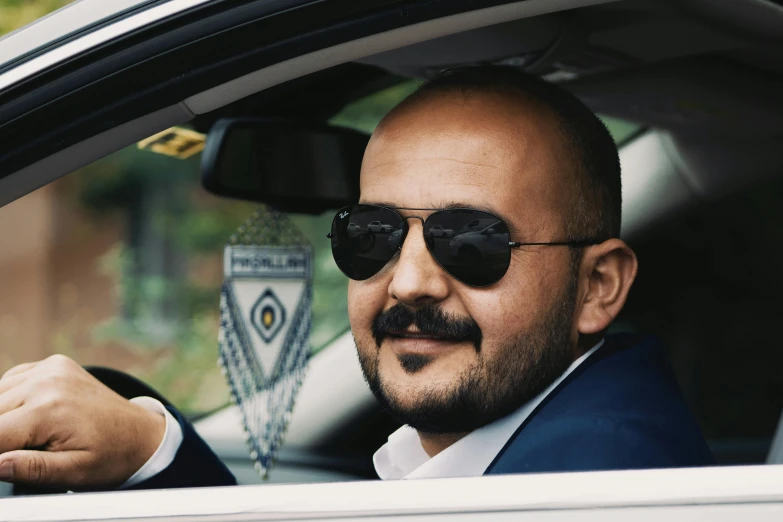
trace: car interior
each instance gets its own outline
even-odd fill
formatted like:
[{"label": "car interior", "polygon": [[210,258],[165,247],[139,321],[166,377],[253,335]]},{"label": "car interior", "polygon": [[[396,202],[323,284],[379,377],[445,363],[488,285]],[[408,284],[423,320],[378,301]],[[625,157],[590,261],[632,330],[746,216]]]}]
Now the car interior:
[{"label": "car interior", "polygon": [[[779,463],[779,426],[783,401],[779,365],[783,362],[776,346],[781,278],[775,269],[781,243],[779,238],[782,153],[778,144],[783,131],[782,62],[773,59],[780,51],[764,42],[763,28],[749,25],[742,34],[713,21],[723,15],[696,2],[681,9],[657,2],[619,2],[510,21],[434,39],[388,51],[290,81],[196,118],[193,125],[207,132],[215,119],[240,115],[297,117],[293,106],[318,105],[327,120],[356,98],[400,81],[424,80],[442,69],[461,65],[493,63],[520,66],[569,88],[598,113],[639,125],[619,144],[623,170],[623,236],[640,256],[640,275],[614,331],[652,332],[664,340],[685,396],[696,414],[719,465]],[[270,482],[374,477],[370,457],[396,426],[375,405],[361,378],[349,334],[314,357],[280,460]],[[237,410],[230,408],[200,422],[197,428],[242,478],[258,481],[245,457],[239,428],[230,433],[226,425],[240,426]],[[352,378],[333,382],[329,377],[338,366]],[[345,93],[346,83],[358,87],[355,93]],[[312,474],[311,468],[322,468],[325,474]]]},{"label": "car interior", "polygon": [[[566,87],[614,126],[623,170],[623,237],[639,255],[640,272],[627,304],[612,330],[652,333],[662,338],[689,406],[693,409],[719,465],[783,463],[783,352],[778,348],[783,277],[777,265],[783,254],[783,98],[783,3],[771,0],[596,1],[530,0],[511,4],[492,2],[479,9],[450,13],[447,8],[436,17],[418,3],[408,12],[418,23],[391,26],[382,5],[363,21],[365,32],[346,22],[331,46],[317,46],[303,36],[296,44],[309,51],[287,59],[282,45],[277,58],[260,58],[249,50],[269,43],[237,34],[221,48],[191,50],[187,63],[204,62],[204,73],[227,79],[215,86],[194,75],[187,98],[174,84],[153,92],[137,83],[138,99],[122,101],[103,113],[75,116],[77,108],[39,113],[53,128],[1,158],[0,166],[11,174],[0,178],[0,204],[5,204],[108,153],[177,124],[207,135],[207,148],[222,121],[257,119],[304,131],[339,125],[366,136],[383,114],[363,113],[363,101],[404,85],[414,87],[445,68],[477,64],[498,64],[522,68]],[[350,332],[346,331],[313,356],[279,458],[265,484],[375,479],[371,456],[398,425],[377,406],[362,377]],[[262,482],[248,456],[238,408],[229,406],[195,421],[196,428],[244,485]],[[227,191],[205,181],[205,190],[223,197],[268,204],[287,212],[319,214],[355,197],[356,186],[349,183],[340,197],[280,197],[244,190]],[[156,111],[114,127],[106,122],[146,96],[157,96]],[[50,134],[72,129],[65,147],[48,154]],[[21,140],[11,124],[0,126],[0,136],[15,145]],[[0,122],[22,111],[24,100],[0,111]],[[148,65],[150,84],[167,61]],[[229,75],[222,63],[227,53],[238,56]],[[356,147],[345,165],[361,162],[361,147]],[[95,83],[95,89],[117,88],[125,97],[125,86]],[[345,114],[362,115],[345,125]],[[30,160],[37,145],[40,161]]]}]

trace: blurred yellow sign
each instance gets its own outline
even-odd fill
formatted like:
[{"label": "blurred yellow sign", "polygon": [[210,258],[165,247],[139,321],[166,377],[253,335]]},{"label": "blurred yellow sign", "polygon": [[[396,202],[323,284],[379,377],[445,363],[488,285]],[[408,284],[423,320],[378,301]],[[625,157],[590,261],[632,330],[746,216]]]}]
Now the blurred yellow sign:
[{"label": "blurred yellow sign", "polygon": [[159,133],[139,142],[138,145],[139,149],[145,150],[181,159],[186,159],[200,152],[204,149],[206,139],[206,135],[195,131],[179,127],[174,127]]}]

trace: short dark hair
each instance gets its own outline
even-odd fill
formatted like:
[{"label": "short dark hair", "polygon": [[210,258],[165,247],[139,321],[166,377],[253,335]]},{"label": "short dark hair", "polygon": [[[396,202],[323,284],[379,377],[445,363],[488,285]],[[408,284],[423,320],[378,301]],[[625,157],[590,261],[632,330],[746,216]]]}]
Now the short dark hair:
[{"label": "short dark hair", "polygon": [[617,147],[611,135],[602,121],[581,101],[567,90],[531,74],[506,66],[467,66],[445,70],[423,85],[405,101],[405,105],[433,93],[448,91],[458,91],[468,94],[472,92],[486,92],[519,93],[536,104],[546,109],[556,117],[563,137],[564,150],[570,151],[570,162],[575,174],[576,188],[571,206],[571,211],[566,220],[566,233],[569,240],[596,239],[603,240],[619,236],[621,223],[621,171]]}]

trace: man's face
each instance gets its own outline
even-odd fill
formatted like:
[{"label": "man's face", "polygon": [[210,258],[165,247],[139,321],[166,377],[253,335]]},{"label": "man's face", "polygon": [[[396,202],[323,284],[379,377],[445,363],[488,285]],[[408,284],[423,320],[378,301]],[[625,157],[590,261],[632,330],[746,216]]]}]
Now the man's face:
[{"label": "man's face", "polygon": [[[425,433],[468,432],[512,412],[545,388],[575,359],[577,333],[574,324],[577,288],[571,250],[563,247],[524,247],[513,251],[508,272],[498,283],[484,288],[470,287],[457,281],[442,269],[427,251],[419,219],[408,219],[410,230],[400,253],[380,273],[365,281],[349,282],[349,317],[363,370],[375,395],[398,419]],[[455,204],[486,210],[502,218],[510,226],[512,241],[533,242],[564,241],[565,217],[571,178],[562,156],[562,146],[556,121],[544,110],[500,94],[445,93],[419,100],[385,121],[368,146],[361,173],[361,202],[412,208],[441,208]],[[430,211],[400,211],[403,216],[428,216]],[[457,340],[444,338],[446,332],[459,332]]]}]

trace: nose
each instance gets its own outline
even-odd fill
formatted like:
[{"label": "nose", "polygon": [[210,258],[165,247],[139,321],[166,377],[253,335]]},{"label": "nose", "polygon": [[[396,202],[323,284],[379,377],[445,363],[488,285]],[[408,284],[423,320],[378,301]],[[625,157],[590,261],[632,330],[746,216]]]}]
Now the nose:
[{"label": "nose", "polygon": [[449,294],[450,285],[449,276],[438,264],[428,250],[425,242],[421,220],[412,219],[409,223],[410,227],[402,247],[400,254],[393,267],[393,274],[388,291],[391,298],[411,307],[416,307],[443,301]]}]

